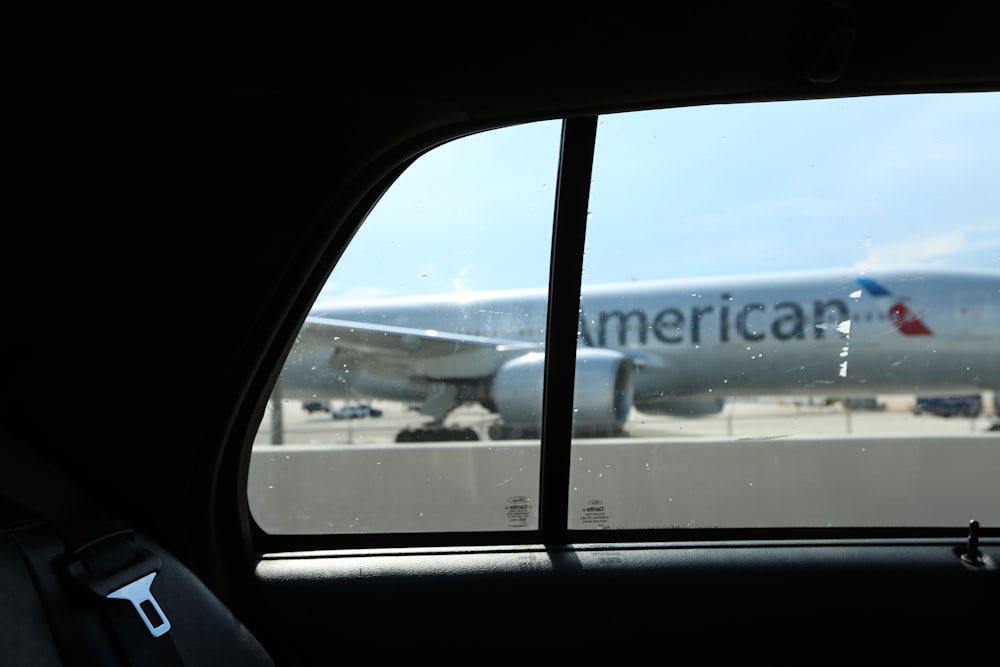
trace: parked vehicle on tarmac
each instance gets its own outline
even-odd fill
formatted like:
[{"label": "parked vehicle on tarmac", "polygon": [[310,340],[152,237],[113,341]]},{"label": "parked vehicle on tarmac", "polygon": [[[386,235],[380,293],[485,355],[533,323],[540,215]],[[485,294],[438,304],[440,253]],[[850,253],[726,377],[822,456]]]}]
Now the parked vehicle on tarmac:
[{"label": "parked vehicle on tarmac", "polygon": [[353,419],[358,419],[368,417],[382,417],[382,410],[378,409],[366,404],[360,404],[358,405],[347,405],[332,411],[332,416],[334,420]]},{"label": "parked vehicle on tarmac", "polygon": [[934,397],[918,397],[913,410],[914,415],[929,414],[945,417],[959,416],[970,417],[978,417],[982,412],[982,400],[980,395]]}]

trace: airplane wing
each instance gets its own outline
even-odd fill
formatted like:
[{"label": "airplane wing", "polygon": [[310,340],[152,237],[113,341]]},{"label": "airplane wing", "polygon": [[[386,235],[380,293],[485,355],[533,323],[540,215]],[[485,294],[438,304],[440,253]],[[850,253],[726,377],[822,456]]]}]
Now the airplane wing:
[{"label": "airplane wing", "polygon": [[331,355],[367,360],[366,366],[373,369],[378,366],[391,366],[398,370],[401,365],[409,369],[407,374],[429,378],[465,378],[490,375],[506,360],[526,353],[543,351],[543,344],[514,340],[452,333],[430,329],[419,329],[310,316],[306,320],[295,343],[300,349],[317,351],[330,350]]}]

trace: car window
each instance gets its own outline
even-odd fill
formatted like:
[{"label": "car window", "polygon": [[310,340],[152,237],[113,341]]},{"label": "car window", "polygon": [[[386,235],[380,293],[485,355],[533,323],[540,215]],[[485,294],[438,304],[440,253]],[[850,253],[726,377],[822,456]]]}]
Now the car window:
[{"label": "car window", "polygon": [[[1000,499],[988,475],[996,466],[995,391],[1000,382],[997,330],[1000,314],[1000,196],[992,184],[1000,141],[1000,95],[975,93],[734,104],[633,112],[600,116],[591,177],[581,292],[553,297],[580,300],[574,377],[555,378],[552,390],[574,393],[566,525],[569,530],[907,526],[958,526],[996,514]],[[561,124],[550,121],[475,134],[432,150],[415,162],[376,204],[336,267],[292,348],[253,446],[248,493],[251,514],[264,531],[278,534],[528,531],[538,529],[545,325]]]},{"label": "car window", "polygon": [[[541,420],[541,361],[543,344],[560,122],[552,121],[500,129],[459,139],[424,154],[407,169],[374,207],[330,275],[290,352],[255,439],[248,492],[251,512],[263,530],[274,533],[359,533],[517,530],[537,527],[539,427]],[[496,409],[524,409],[526,421],[514,442],[499,448],[490,444]]]},{"label": "car window", "polygon": [[[624,436],[614,448],[583,436],[574,441],[569,523],[572,528],[672,528],[962,525],[964,521],[996,513],[998,497],[985,471],[995,469],[994,392],[1000,384],[1000,217],[1000,192],[992,185],[1000,139],[1000,95],[918,95],[698,107],[602,116],[598,130],[582,294],[577,395],[587,402],[576,407]],[[627,382],[606,359],[596,374],[589,359],[611,350],[634,369]],[[613,398],[631,406],[627,418],[605,407]]]}]

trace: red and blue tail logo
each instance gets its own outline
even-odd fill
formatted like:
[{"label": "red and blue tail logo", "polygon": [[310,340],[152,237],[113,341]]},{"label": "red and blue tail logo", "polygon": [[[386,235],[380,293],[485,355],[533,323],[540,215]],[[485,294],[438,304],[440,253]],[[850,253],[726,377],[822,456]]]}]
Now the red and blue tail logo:
[{"label": "red and blue tail logo", "polygon": [[[903,302],[899,301],[890,307],[888,313],[890,320],[901,334],[909,336],[918,335],[933,335],[932,331],[924,324],[918,315],[910,310]],[[858,278],[857,282],[872,296],[891,296],[890,292],[877,282],[869,278]]]},{"label": "red and blue tail logo", "polygon": [[893,305],[889,311],[889,317],[898,330],[905,335],[932,335],[932,331],[924,324],[918,316],[911,311],[901,302]]}]

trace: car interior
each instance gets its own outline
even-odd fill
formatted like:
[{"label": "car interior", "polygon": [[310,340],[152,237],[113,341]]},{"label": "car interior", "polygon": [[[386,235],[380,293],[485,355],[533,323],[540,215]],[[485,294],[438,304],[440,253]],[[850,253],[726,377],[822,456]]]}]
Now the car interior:
[{"label": "car interior", "polygon": [[[2,291],[5,309],[0,444],[0,663],[7,665],[326,665],[344,661],[424,659],[461,664],[559,655],[582,661],[648,659],[697,664],[752,659],[809,663],[995,658],[1000,528],[1000,221],[995,177],[1000,146],[1000,48],[990,7],[978,4],[710,1],[659,5],[478,7],[292,5],[267,7],[19,6],[5,10]],[[958,396],[976,407],[942,414],[920,407]]]}]

